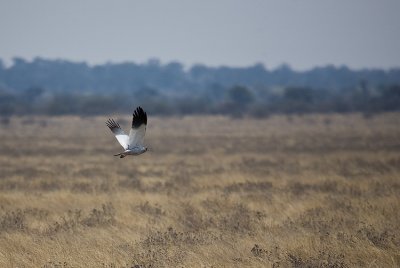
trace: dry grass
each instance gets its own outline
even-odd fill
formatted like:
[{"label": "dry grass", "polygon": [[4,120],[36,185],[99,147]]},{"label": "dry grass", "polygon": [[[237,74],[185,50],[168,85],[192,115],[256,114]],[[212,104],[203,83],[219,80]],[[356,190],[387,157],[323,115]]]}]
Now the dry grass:
[{"label": "dry grass", "polygon": [[368,119],[355,115],[313,115],[298,117],[275,116],[264,120],[238,120],[220,117],[150,118],[147,141],[151,151],[139,157],[116,158],[111,155],[120,151],[119,146],[104,124],[105,118],[97,117],[80,118],[76,117],[14,117],[0,128],[0,267],[271,267],[400,267],[400,114],[385,114]]}]

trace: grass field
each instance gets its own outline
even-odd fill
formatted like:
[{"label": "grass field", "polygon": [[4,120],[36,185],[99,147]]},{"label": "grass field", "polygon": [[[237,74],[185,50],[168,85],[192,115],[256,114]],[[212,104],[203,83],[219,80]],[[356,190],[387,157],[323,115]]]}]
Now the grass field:
[{"label": "grass field", "polygon": [[[106,117],[14,117],[0,125],[0,267],[400,267],[400,114],[381,114],[368,119],[357,114],[342,115],[272,116],[264,120],[215,117],[155,118],[150,115],[146,142],[151,149],[144,155],[120,159],[112,155],[121,151],[120,146],[105,125]],[[117,116],[121,125],[127,129],[131,120],[129,116]]]}]

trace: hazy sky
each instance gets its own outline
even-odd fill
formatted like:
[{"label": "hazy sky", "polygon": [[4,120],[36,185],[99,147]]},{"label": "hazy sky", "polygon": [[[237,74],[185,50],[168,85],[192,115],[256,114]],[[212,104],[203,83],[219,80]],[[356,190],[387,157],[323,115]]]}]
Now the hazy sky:
[{"label": "hazy sky", "polygon": [[174,60],[180,61],[187,66],[198,63],[214,66],[224,65],[245,66],[260,62],[270,69],[286,62],[296,69],[307,69],[328,64],[340,65],[345,64],[353,68],[374,67],[400,67],[400,0],[248,0],[201,0],[197,1],[171,0],[158,1],[150,0],[135,1],[73,0],[62,1],[56,0],[0,0],[0,58],[9,63],[14,55],[30,59],[38,56],[51,59],[60,58],[78,61],[87,60],[90,64],[127,61],[144,62],[151,58],[158,58],[164,63]]}]

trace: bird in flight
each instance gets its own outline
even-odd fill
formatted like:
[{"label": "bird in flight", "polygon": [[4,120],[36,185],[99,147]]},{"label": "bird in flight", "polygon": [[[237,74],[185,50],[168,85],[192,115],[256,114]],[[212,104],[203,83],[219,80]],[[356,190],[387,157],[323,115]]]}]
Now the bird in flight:
[{"label": "bird in flight", "polygon": [[128,136],[121,128],[119,124],[112,119],[108,119],[106,124],[110,129],[113,133],[118,141],[124,149],[125,151],[113,156],[120,156],[121,159],[128,155],[139,155],[147,151],[149,149],[144,146],[144,139],[146,130],[147,122],[147,115],[141,107],[137,107],[133,114],[132,125]]}]

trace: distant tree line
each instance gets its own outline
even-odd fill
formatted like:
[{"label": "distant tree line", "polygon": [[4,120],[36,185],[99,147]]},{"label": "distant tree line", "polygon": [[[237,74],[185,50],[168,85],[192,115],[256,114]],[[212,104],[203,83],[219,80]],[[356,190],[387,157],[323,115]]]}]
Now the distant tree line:
[{"label": "distant tree line", "polygon": [[276,113],[309,113],[352,112],[356,111],[371,114],[379,112],[400,110],[400,69],[384,70],[351,70],[346,67],[338,67],[328,66],[300,72],[295,71],[286,66],[273,70],[268,70],[261,64],[245,68],[194,66],[187,70],[178,62],[162,64],[157,60],[151,60],[144,64],[124,63],[90,66],[85,63],[79,63],[60,60],[46,60],[38,58],[30,62],[16,57],[11,66],[6,67],[0,59],[0,115],[25,114],[43,114],[56,115],[69,114],[92,115],[125,112],[137,105],[143,105],[150,113],[163,115],[178,114],[224,114],[236,116],[247,115],[263,117]]}]

